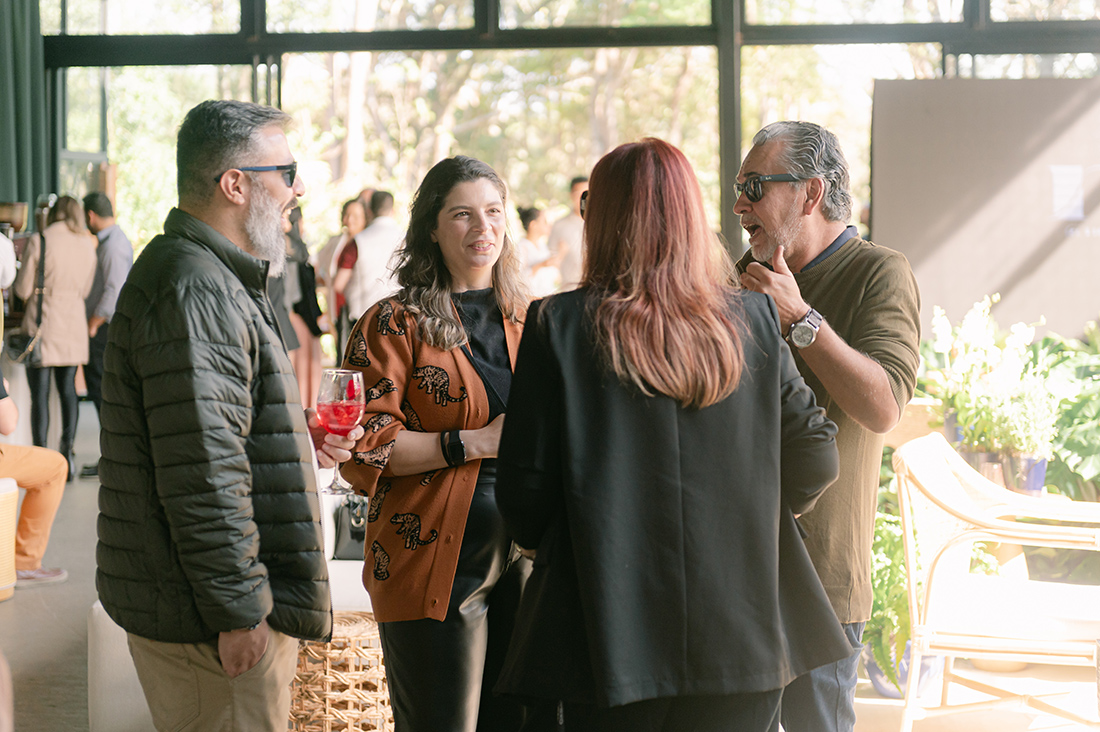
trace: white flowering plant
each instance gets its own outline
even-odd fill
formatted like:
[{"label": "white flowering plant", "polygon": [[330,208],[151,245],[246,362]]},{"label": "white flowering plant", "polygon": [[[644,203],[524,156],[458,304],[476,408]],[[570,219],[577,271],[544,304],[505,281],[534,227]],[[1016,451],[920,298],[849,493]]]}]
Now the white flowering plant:
[{"label": "white flowering plant", "polygon": [[1051,350],[1046,342],[1034,344],[1036,325],[1015,324],[1006,332],[1001,330],[991,314],[991,307],[1000,299],[995,294],[975,303],[958,326],[952,326],[941,308],[935,306],[932,324],[932,340],[924,346],[923,382],[926,392],[939,399],[946,419],[955,418],[961,447],[970,451],[1034,456],[1050,460],[1064,401],[1076,396],[1079,386],[1069,372],[1055,367],[1066,358],[1061,351]]}]

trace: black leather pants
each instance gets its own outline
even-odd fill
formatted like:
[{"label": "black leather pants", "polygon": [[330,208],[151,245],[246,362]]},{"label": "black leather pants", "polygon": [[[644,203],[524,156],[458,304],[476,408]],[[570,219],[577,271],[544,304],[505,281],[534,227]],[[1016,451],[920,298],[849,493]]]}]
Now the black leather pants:
[{"label": "black leather pants", "polygon": [[49,397],[50,387],[49,380],[51,371],[60,396],[62,423],[62,430],[59,451],[70,460],[77,429],[79,406],[75,385],[76,365],[73,366],[35,367],[28,366],[26,372],[31,399],[31,419],[32,441],[35,446],[46,447],[47,436],[49,425]]},{"label": "black leather pants", "polygon": [[495,470],[482,466],[466,526],[446,618],[441,622],[433,619],[380,623],[380,634],[396,732],[517,732],[524,721],[523,707],[515,701],[491,694],[502,667],[522,589],[531,569],[530,561],[520,556],[505,531],[494,500]]}]

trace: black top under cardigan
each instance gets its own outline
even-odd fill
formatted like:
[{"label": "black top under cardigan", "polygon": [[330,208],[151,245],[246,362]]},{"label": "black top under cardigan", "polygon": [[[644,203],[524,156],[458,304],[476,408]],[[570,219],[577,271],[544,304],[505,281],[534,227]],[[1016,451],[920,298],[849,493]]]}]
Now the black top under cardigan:
[{"label": "black top under cardigan", "polygon": [[740,386],[729,398],[703,409],[689,409],[664,396],[646,397],[602,367],[586,312],[585,288],[536,302],[529,311],[519,352],[499,454],[497,500],[509,530],[521,546],[538,549],[534,571],[526,587],[499,691],[533,698],[562,699],[612,706],[657,697],[754,692],[781,688],[806,671],[852,654],[802,543],[793,514],[808,511],[839,471],[834,429],[797,370],[781,334],[773,300],[747,291],[729,296],[743,308],[744,369]]}]

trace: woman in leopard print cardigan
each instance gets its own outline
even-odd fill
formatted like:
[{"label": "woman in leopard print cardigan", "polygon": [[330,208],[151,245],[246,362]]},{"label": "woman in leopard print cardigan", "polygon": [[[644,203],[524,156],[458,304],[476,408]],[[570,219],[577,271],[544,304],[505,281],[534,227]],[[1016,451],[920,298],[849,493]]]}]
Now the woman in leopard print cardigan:
[{"label": "woman in leopard print cardigan", "polygon": [[515,608],[530,566],[507,535],[495,503],[495,458],[527,301],[513,243],[505,233],[505,185],[488,165],[460,156],[439,162],[426,176],[412,205],[410,226],[395,270],[401,291],[369,309],[351,331],[344,366],[362,371],[367,392],[366,433],[343,472],[357,491],[370,497],[364,578],[378,620],[397,730],[416,732],[518,730],[524,718],[521,706],[491,694],[511,632]]}]

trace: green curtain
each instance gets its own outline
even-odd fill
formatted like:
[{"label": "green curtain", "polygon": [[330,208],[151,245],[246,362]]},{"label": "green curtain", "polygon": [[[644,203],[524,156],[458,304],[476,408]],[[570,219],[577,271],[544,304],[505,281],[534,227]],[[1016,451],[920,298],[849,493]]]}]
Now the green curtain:
[{"label": "green curtain", "polygon": [[[47,112],[43,41],[40,29],[39,0],[0,0],[0,201],[24,201],[33,206],[38,194],[50,191],[50,172],[49,125]],[[34,225],[28,221],[28,229]]]}]

